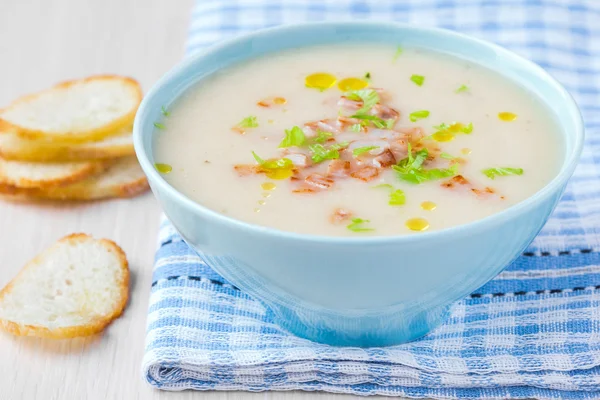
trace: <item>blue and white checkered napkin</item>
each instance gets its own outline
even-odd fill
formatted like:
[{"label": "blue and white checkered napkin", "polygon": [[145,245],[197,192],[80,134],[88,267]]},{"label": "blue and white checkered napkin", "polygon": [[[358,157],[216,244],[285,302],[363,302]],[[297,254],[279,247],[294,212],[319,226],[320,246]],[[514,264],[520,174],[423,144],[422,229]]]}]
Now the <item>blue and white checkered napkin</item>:
[{"label": "blue and white checkered napkin", "polygon": [[385,348],[334,348],[291,336],[273,323],[273,315],[259,303],[223,280],[186,246],[167,221],[162,226],[150,302],[146,348],[142,371],[154,387],[169,390],[317,390],[365,395],[374,394],[442,398],[547,398],[600,399],[600,2],[568,0],[416,0],[412,1],[290,0],[199,0],[194,12],[188,51],[193,52],[226,37],[277,24],[340,18],[406,21],[414,24],[450,28],[496,42],[538,63],[562,82],[574,96],[582,109],[588,130],[582,161],[553,217],[528,250],[502,274],[457,305],[447,323],[414,343]]}]

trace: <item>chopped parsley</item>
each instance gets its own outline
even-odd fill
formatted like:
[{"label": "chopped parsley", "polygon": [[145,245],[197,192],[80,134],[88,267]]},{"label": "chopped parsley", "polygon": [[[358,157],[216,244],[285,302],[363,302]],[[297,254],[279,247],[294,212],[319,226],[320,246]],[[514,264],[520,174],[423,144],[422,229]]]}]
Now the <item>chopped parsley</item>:
[{"label": "chopped parsley", "polygon": [[402,190],[398,189],[393,191],[392,191],[389,196],[389,200],[388,204],[392,206],[400,206],[405,204],[406,200],[405,194]]},{"label": "chopped parsley", "polygon": [[403,52],[403,51],[402,47],[398,46],[395,53],[393,58],[393,62],[397,61],[397,60],[399,57]]},{"label": "chopped parsley", "polygon": [[454,160],[458,157],[455,157],[447,153],[443,152],[440,155],[440,157],[448,160]]},{"label": "chopped parsley", "polygon": [[430,112],[427,110],[419,110],[421,111],[416,111],[409,114],[409,118],[411,122],[415,122],[420,119],[426,118],[429,116]]},{"label": "chopped parsley", "polygon": [[367,220],[359,218],[353,218],[347,228],[348,229],[354,232],[363,232],[372,231],[375,229],[364,226],[366,224],[370,223],[370,220]]},{"label": "chopped parsley", "polygon": [[164,124],[163,124],[159,122],[154,122],[154,124],[153,124],[156,128],[161,129],[165,129],[165,128]]},{"label": "chopped parsley", "polygon": [[293,163],[290,159],[286,158],[277,159],[271,160],[264,160],[257,155],[253,150],[252,154],[254,158],[261,167],[268,170],[285,169],[293,169]]},{"label": "chopped parsley", "polygon": [[372,187],[374,188],[386,188],[393,189],[393,186],[389,184],[383,183],[385,184],[381,184],[374,186]]},{"label": "chopped parsley", "polygon": [[249,116],[245,118],[239,123],[238,122],[238,126],[242,128],[254,128],[259,126],[256,116]]},{"label": "chopped parsley", "polygon": [[371,78],[371,74],[372,73],[368,72],[364,75],[364,77],[366,80],[370,80]]},{"label": "chopped parsley", "polygon": [[410,78],[410,80],[416,84],[416,85],[421,86],[423,85],[425,78],[424,76],[413,74]]},{"label": "chopped parsley", "polygon": [[326,160],[339,159],[339,150],[347,146],[349,144],[346,142],[342,142],[340,143],[336,143],[332,145],[327,148],[321,144],[315,144],[309,145],[309,149],[312,153],[311,158],[313,162],[318,163]]},{"label": "chopped parsley", "polygon": [[306,142],[306,138],[304,133],[302,129],[295,125],[291,130],[285,130],[285,136],[279,145],[279,148],[283,148],[295,146],[302,146]]},{"label": "chopped parsley", "polygon": [[455,90],[455,93],[460,93],[464,92],[469,91],[469,87],[463,84],[459,88]]},{"label": "chopped parsley", "polygon": [[491,168],[482,170],[483,174],[485,174],[488,178],[493,179],[497,176],[520,175],[524,174],[524,170],[521,168],[500,167],[498,168]]},{"label": "chopped parsley", "polygon": [[314,143],[325,143],[328,139],[332,137],[333,135],[332,133],[319,130],[318,129],[316,137],[311,138],[311,142]]},{"label": "chopped parsley", "polygon": [[359,90],[351,91],[345,94],[351,100],[358,101],[362,101],[363,105],[360,109],[356,111],[355,115],[363,115],[369,112],[373,106],[374,106],[380,101],[379,94],[375,90],[371,89],[363,89]]},{"label": "chopped parsley", "polygon": [[402,160],[396,165],[391,167],[396,171],[398,178],[409,183],[418,184],[428,181],[441,179],[454,176],[458,173],[458,165],[455,164],[446,169],[437,169],[439,168],[425,170],[422,166],[428,155],[427,149],[422,149],[418,151],[413,155],[410,146],[409,147],[408,157]]},{"label": "chopped parsley", "polygon": [[167,117],[171,114],[170,113],[165,107],[166,106],[161,106],[161,111],[164,116]]},{"label": "chopped parsley", "polygon": [[352,126],[351,124],[350,130],[357,133],[361,132],[362,128],[362,125],[360,124],[353,124]]},{"label": "chopped parsley", "polygon": [[380,129],[391,129],[396,121],[394,119],[390,119],[386,120],[383,119],[373,115],[368,115],[356,114],[349,117],[352,118],[368,121],[371,122],[374,126]]},{"label": "chopped parsley", "polygon": [[358,156],[362,154],[378,148],[380,147],[378,146],[365,146],[363,147],[355,148],[353,151],[353,156]]}]

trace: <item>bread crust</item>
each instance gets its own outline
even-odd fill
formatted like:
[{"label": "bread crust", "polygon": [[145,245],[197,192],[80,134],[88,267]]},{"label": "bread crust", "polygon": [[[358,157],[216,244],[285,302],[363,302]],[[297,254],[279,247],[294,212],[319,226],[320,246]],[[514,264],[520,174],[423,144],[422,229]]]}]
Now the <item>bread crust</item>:
[{"label": "bread crust", "polygon": [[[117,256],[122,274],[122,279],[118,282],[119,288],[119,300],[109,314],[98,318],[90,324],[57,328],[52,329],[42,326],[21,324],[0,318],[0,328],[16,336],[30,336],[57,339],[65,339],[92,335],[102,331],[115,319],[121,315],[126,307],[129,295],[129,283],[130,277],[128,261],[124,252],[115,242],[107,239],[95,239],[91,236],[84,233],[75,233],[64,237],[54,244],[54,246],[60,243],[68,243],[73,244],[79,242],[84,242],[90,240],[101,243],[103,247]],[[39,263],[41,258],[45,256],[45,250],[25,265],[21,270],[0,292],[0,304],[6,294],[10,293],[15,283],[25,271]]]},{"label": "bread crust", "polygon": [[16,105],[33,100],[42,95],[48,92],[59,89],[65,89],[76,84],[85,83],[98,80],[120,80],[129,86],[135,94],[136,98],[136,106],[126,114],[102,126],[87,131],[69,132],[52,132],[24,127],[4,119],[0,112],[0,134],[3,132],[10,132],[15,133],[24,138],[31,139],[37,139],[56,138],[66,142],[77,143],[94,140],[98,140],[102,138],[118,132],[129,124],[133,122],[138,108],[143,96],[141,87],[135,79],[116,75],[105,74],[92,76],[86,78],[66,81],[59,83],[48,89],[32,94],[26,95],[14,101],[10,106],[2,111],[5,111]]}]

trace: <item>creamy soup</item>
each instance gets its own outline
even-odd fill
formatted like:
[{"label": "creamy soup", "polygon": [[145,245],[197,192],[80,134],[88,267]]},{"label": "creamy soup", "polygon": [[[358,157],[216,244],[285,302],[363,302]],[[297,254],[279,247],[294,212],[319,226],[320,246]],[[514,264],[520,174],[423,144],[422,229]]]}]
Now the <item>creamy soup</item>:
[{"label": "creamy soup", "polygon": [[338,236],[400,235],[441,229],[474,221],[498,212],[534,194],[554,177],[561,163],[559,128],[550,112],[533,95],[495,72],[452,56],[421,49],[369,44],[357,44],[302,48],[258,58],[220,71],[189,89],[175,104],[163,109],[163,116],[156,123],[155,159],[157,168],[171,185],[200,204],[228,216],[251,223],[301,233]]}]

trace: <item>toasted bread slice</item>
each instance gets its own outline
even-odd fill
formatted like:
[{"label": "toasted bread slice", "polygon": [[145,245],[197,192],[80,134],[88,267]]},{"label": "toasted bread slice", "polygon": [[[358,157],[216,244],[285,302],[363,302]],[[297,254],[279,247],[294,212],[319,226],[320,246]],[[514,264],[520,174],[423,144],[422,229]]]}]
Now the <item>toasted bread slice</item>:
[{"label": "toasted bread slice", "polygon": [[90,200],[95,200],[107,198],[125,198],[135,196],[148,190],[149,186],[146,178],[134,155],[116,160],[105,172],[82,181],[71,185],[41,189],[31,188],[15,188],[11,191],[4,191],[5,199],[21,201],[26,200],[75,200],[79,201]]},{"label": "toasted bread slice", "polygon": [[91,335],[101,331],[124,311],[128,298],[129,272],[127,259],[121,248],[112,241],[104,239],[96,239],[81,233],[65,237],[30,261],[7,286],[0,291],[0,328],[19,336],[33,336],[60,339]]},{"label": "toasted bread slice", "polygon": [[95,141],[79,143],[71,143],[52,140],[29,139],[23,138],[14,133],[0,133],[0,157],[9,160],[41,162],[65,162],[74,161],[95,160],[128,156],[134,154],[134,150],[131,125],[121,130],[119,134],[109,136],[99,141]]},{"label": "toasted bread slice", "polygon": [[0,193],[11,193],[18,188],[44,188],[64,185],[76,182],[99,173],[105,170],[110,165],[110,161],[79,162],[61,163],[39,163],[16,161],[11,161],[0,158]]},{"label": "toasted bread slice", "polygon": [[115,133],[132,123],[142,98],[142,92],[139,84],[134,79],[117,76],[103,75],[61,83],[50,89],[20,98],[4,109],[0,115],[0,132],[11,132],[30,139],[53,139],[72,142],[81,142],[100,139]]}]

